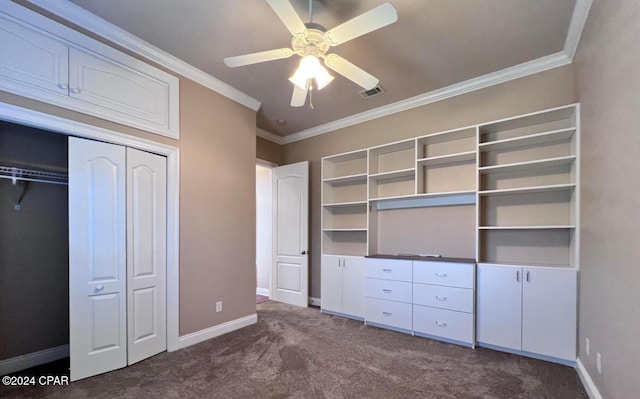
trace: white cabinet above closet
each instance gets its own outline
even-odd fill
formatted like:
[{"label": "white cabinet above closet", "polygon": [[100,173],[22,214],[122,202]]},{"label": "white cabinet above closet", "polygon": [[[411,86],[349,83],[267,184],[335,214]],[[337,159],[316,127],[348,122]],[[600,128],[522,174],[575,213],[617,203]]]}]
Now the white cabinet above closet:
[{"label": "white cabinet above closet", "polygon": [[179,79],[163,71],[14,3],[6,1],[0,4],[0,89],[8,92],[173,138],[179,139]]}]

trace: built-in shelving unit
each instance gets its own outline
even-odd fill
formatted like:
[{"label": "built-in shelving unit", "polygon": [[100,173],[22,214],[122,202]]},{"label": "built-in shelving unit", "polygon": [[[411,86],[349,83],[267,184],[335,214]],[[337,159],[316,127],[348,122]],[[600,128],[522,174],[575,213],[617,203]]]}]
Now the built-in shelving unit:
[{"label": "built-in shelving unit", "polygon": [[479,126],[478,205],[478,251],[477,258],[480,262],[514,264],[529,264],[570,267],[577,267],[578,183],[579,164],[578,159],[579,140],[577,121],[577,106],[567,106]]},{"label": "built-in shelving unit", "polygon": [[[575,104],[558,108],[433,134],[322,158],[322,263],[323,311],[361,319],[370,324],[469,345],[479,345],[568,364],[575,359],[575,318],[576,279],[579,266],[579,218],[580,146],[579,105]],[[413,262],[413,280],[403,260],[370,259],[363,273],[364,255],[379,259],[392,254],[438,254],[444,257],[469,258],[468,284],[443,284],[442,276],[453,276],[461,270],[458,264],[435,272],[436,281],[420,280],[415,264],[438,264],[443,262]],[[454,294],[461,296],[466,307],[452,307]],[[555,321],[552,325],[543,325],[548,315]],[[441,299],[445,292],[452,301],[444,303]],[[400,274],[393,279],[396,265]]]},{"label": "built-in shelving unit", "polygon": [[367,209],[368,205],[367,196],[367,150],[362,150],[338,155],[322,159],[322,200],[323,204],[322,227],[322,247],[323,254],[338,255],[365,255],[367,242]]}]

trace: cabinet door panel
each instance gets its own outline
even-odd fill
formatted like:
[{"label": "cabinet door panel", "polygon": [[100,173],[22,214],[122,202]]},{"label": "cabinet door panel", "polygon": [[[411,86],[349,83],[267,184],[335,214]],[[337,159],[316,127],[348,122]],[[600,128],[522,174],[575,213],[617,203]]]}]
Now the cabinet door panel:
[{"label": "cabinet door panel", "polygon": [[70,62],[70,95],[85,102],[89,112],[106,117],[113,120],[124,119],[130,122],[164,128],[169,128],[169,87],[167,83],[110,59],[95,54],[71,47],[69,52]]},{"label": "cabinet door panel", "polygon": [[336,312],[343,312],[342,305],[343,300],[342,291],[342,273],[343,275],[342,261],[343,257],[328,255],[322,255],[321,268],[321,302],[322,310],[326,310]]},{"label": "cabinet door panel", "polygon": [[68,96],[68,46],[64,43],[45,33],[22,24],[17,23],[9,17],[0,14],[0,76],[0,87],[8,91],[14,92],[32,98],[40,99],[37,93],[43,91]]},{"label": "cabinet door panel", "polygon": [[342,293],[343,313],[362,318],[364,317],[365,310],[364,280],[364,265],[365,261],[363,257],[342,257],[344,258]]},{"label": "cabinet door panel", "polygon": [[478,342],[517,350],[521,350],[521,325],[522,267],[516,267],[487,265],[479,264],[478,269],[477,300],[477,338]]},{"label": "cabinet door panel", "polygon": [[567,360],[576,361],[576,315],[577,271],[570,269],[542,268],[524,268],[523,293],[522,350]]}]

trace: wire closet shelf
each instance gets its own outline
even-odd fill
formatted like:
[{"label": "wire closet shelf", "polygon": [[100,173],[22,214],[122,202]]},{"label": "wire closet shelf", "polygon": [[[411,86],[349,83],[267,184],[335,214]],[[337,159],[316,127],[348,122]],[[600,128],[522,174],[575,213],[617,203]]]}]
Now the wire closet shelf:
[{"label": "wire closet shelf", "polygon": [[6,179],[10,179],[14,185],[19,181],[24,181],[68,185],[68,175],[63,173],[59,173],[26,169],[14,167],[0,166],[0,178]]}]

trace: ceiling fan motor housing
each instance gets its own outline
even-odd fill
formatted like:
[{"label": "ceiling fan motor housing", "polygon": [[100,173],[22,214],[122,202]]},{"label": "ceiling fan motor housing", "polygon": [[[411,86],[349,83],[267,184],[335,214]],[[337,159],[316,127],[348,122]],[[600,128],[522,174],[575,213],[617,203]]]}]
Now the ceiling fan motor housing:
[{"label": "ceiling fan motor housing", "polygon": [[322,57],[329,49],[329,44],[325,41],[324,36],[325,28],[318,24],[312,23],[307,23],[308,28],[306,36],[294,36],[292,40],[292,47],[295,53],[296,53],[303,57],[307,55],[313,55],[317,57]]}]

